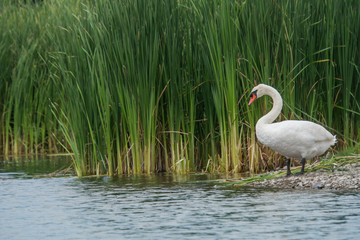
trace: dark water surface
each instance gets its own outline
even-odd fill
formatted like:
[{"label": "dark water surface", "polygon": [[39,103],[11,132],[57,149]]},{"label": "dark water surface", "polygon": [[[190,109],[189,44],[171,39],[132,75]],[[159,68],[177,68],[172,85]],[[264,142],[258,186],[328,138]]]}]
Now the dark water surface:
[{"label": "dark water surface", "polygon": [[360,192],[355,192],[312,190],[279,190],[231,187],[219,184],[213,180],[215,176],[197,174],[184,176],[166,175],[138,176],[111,178],[107,177],[95,178],[60,177],[54,178],[32,178],[36,175],[48,173],[70,163],[62,160],[12,161],[8,164],[0,159],[0,239],[267,239],[360,239]]}]

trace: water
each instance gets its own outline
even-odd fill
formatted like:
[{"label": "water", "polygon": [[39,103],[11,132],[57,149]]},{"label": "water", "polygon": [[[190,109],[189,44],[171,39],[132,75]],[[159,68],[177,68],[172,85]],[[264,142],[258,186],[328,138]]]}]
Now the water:
[{"label": "water", "polygon": [[57,160],[19,161],[6,164],[0,160],[0,239],[266,239],[360,239],[360,192],[350,192],[314,190],[278,190],[231,187],[222,185],[212,180],[212,176],[199,174],[186,176],[160,175],[112,178],[106,177],[81,179],[74,177],[34,178],[35,175],[48,173],[68,163]]}]

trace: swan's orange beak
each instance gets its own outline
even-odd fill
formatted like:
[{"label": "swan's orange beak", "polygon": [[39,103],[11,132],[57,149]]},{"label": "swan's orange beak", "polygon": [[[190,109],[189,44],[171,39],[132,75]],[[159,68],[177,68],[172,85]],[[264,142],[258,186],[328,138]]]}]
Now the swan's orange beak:
[{"label": "swan's orange beak", "polygon": [[251,105],[253,101],[257,98],[256,93],[251,92],[253,93],[250,94],[250,98],[251,98],[248,104],[249,105]]}]

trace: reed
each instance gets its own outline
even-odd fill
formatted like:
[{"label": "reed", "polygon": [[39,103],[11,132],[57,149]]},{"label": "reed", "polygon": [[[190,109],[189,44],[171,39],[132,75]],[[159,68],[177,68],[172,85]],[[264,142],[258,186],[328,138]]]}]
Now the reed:
[{"label": "reed", "polygon": [[358,42],[359,38],[360,9],[356,1],[323,0],[314,2],[282,0],[272,1],[166,0],[119,0],[80,0],[29,2],[8,0],[0,3],[0,86],[1,134],[0,149],[4,155],[34,154],[66,152],[73,153],[74,168],[79,176],[98,174],[133,174],[171,171],[183,173],[191,171],[234,172],[271,170],[283,166],[284,160],[271,150],[258,144],[255,135],[255,122],[270,109],[272,103],[266,98],[261,107],[247,107],[248,95],[253,86],[261,82],[274,86],[282,95],[285,103],[281,119],[304,119],[314,121],[327,126],[340,140],[336,149],[358,152],[360,139],[360,75]]}]

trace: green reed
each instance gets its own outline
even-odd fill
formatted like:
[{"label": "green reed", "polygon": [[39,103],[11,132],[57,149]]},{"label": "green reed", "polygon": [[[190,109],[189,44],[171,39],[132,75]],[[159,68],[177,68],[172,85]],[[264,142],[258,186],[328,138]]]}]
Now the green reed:
[{"label": "green reed", "polygon": [[107,0],[69,0],[65,1],[46,1],[35,4],[25,4],[21,1],[5,1],[0,6],[0,84],[1,134],[0,149],[4,155],[34,154],[60,152],[71,152],[75,169],[79,176],[98,174],[148,173],[160,171],[186,172],[199,170],[227,172],[258,171],[274,169],[284,164],[283,158],[257,142],[255,134],[255,122],[272,107],[268,97],[251,107],[247,106],[249,91],[258,83],[270,84],[279,90],[284,100],[284,110],[279,119],[307,119],[324,125],[340,139],[336,149],[357,149],[360,139],[360,75],[358,46],[360,14],[357,1],[300,1],[280,0],[276,1],[162,0],[111,1]]}]

